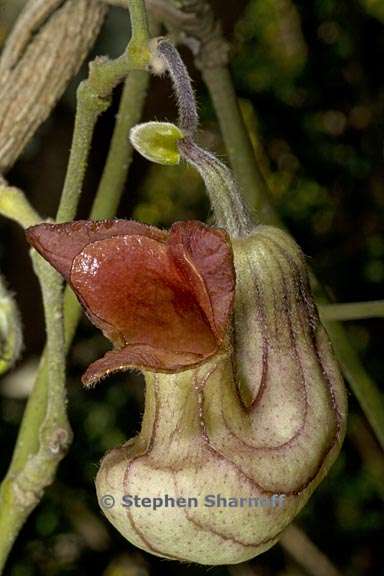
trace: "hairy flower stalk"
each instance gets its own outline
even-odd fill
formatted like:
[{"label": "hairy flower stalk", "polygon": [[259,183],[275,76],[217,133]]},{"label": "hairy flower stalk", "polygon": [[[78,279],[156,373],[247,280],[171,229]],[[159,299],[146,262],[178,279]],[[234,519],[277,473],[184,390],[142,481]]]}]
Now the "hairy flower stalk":
[{"label": "hairy flower stalk", "polygon": [[152,122],[134,127],[131,136],[132,144],[148,159],[168,165],[183,159],[197,167],[206,185],[219,229],[196,222],[176,222],[168,232],[129,221],[83,221],[58,225],[44,224],[28,229],[28,241],[66,277],[91,319],[113,343],[114,349],[89,367],[82,379],[88,385],[115,371],[136,367],[144,372],[146,383],[145,410],[140,434],[122,446],[111,450],[103,460],[95,482],[99,501],[108,519],[129,541],[148,552],[166,558],[209,565],[240,563],[270,548],[306,502],[338,455],[345,431],[346,399],[341,375],[312,298],[304,255],[289,235],[278,229],[266,226],[253,227],[228,167],[196,144],[197,114],[192,87],[186,69],[174,47],[162,38],[157,43],[157,52],[167,65],[177,93],[179,108],[179,125]]},{"label": "hairy flower stalk", "polygon": [[232,237],[247,234],[252,228],[251,220],[238,192],[236,184],[230,171],[225,164],[219,161],[215,156],[196,144],[194,140],[198,126],[198,116],[195,98],[188,72],[176,48],[167,39],[160,39],[157,44],[158,54],[163,58],[172,79],[177,98],[179,115],[178,126],[184,137],[178,141],[178,149],[181,157],[196,168],[204,180],[212,205],[217,225],[225,227]]}]

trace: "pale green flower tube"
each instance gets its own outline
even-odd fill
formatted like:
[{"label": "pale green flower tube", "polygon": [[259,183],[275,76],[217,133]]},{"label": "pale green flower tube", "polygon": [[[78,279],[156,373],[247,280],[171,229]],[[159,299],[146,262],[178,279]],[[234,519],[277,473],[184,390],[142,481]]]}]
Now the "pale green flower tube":
[{"label": "pale green flower tube", "polygon": [[[154,555],[208,565],[239,563],[265,551],[277,542],[280,534],[305,504],[338,455],[345,432],[346,398],[343,382],[327,336],[320,322],[311,296],[303,253],[286,233],[274,228],[259,226],[249,237],[233,241],[237,281],[232,346],[232,353],[220,354],[198,368],[171,375],[147,373],[145,411],[141,432],[137,437],[108,453],[101,465],[96,482],[99,502],[109,520],[130,542]],[[130,504],[129,496],[135,496],[153,503],[156,498],[164,499],[166,495],[175,500],[176,506],[144,507]],[[237,503],[233,506],[217,506],[216,495]],[[114,505],[110,508],[105,495],[113,496]],[[207,501],[212,495],[215,505],[206,507]],[[249,505],[249,498],[253,503],[258,499],[265,504]],[[191,507],[184,504],[194,498]]]}]

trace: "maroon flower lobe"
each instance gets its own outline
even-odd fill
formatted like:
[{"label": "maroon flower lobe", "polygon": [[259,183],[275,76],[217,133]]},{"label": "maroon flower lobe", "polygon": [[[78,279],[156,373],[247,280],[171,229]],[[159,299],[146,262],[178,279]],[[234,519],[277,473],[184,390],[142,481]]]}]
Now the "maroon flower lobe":
[{"label": "maroon flower lobe", "polygon": [[89,318],[114,343],[114,349],[89,367],[83,377],[83,383],[90,385],[109,373],[133,367],[162,372],[176,372],[200,363],[216,353],[223,344],[233,304],[235,280],[231,245],[225,232],[195,221],[175,223],[169,233],[143,224],[124,220],[84,221],[62,224],[41,224],[27,230],[27,239],[68,281],[85,309]]}]

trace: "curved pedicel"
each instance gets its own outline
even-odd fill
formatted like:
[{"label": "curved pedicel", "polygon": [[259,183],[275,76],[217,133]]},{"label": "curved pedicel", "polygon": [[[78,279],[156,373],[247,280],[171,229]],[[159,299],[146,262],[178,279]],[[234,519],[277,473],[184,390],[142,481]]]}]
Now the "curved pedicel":
[{"label": "curved pedicel", "polygon": [[[280,534],[306,502],[337,456],[345,431],[346,401],[343,383],[326,334],[319,321],[310,291],[304,258],[299,248],[287,234],[274,228],[259,226],[250,237],[233,241],[237,281],[233,340],[235,352],[219,354],[198,368],[171,375],[146,373],[146,404],[141,434],[122,447],[112,450],[103,460],[96,482],[100,502],[105,494],[113,494],[116,505],[104,512],[115,527],[135,545],[157,555],[205,564],[224,564],[241,562],[266,550],[276,542]],[[153,498],[166,494],[172,497],[197,498],[200,506],[151,509],[133,506],[129,508],[121,505],[125,495]],[[204,507],[205,496],[212,494],[227,497],[263,498],[276,494],[285,495],[283,506]]]}]

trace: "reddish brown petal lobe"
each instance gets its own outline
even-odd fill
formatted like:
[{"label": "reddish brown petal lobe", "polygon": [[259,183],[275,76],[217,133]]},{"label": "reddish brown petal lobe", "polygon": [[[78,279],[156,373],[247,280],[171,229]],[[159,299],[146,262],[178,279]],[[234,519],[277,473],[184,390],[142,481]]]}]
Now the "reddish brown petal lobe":
[{"label": "reddish brown petal lobe", "polygon": [[232,250],[229,239],[224,230],[209,228],[197,222],[192,221],[175,223],[172,227],[169,242],[170,249],[177,265],[194,292],[196,298],[210,322],[212,328],[219,340],[223,338],[227,327],[228,319],[233,303],[235,284],[235,274],[233,265]]},{"label": "reddish brown petal lobe", "polygon": [[71,274],[71,283],[76,293],[80,294],[93,321],[103,329],[108,337],[121,347],[131,344],[150,345],[155,348],[166,348],[169,352],[181,350],[203,355],[213,351],[216,346],[216,341],[210,328],[208,321],[198,305],[188,286],[184,282],[169,254],[167,245],[145,237],[133,235],[110,238],[90,244],[74,259]]},{"label": "reddish brown petal lobe", "polygon": [[45,224],[31,228],[27,233],[28,240],[70,283],[94,324],[99,327],[117,348],[90,366],[82,380],[91,384],[105,374],[133,366],[158,371],[177,371],[201,362],[217,351],[224,337],[232,308],[235,283],[231,248],[226,232],[210,228],[198,222],[176,223],[169,234],[139,223],[115,220],[98,222],[84,221],[59,225]]},{"label": "reddish brown petal lobe", "polygon": [[57,225],[44,223],[30,228],[25,232],[28,242],[48,260],[64,277],[68,282],[73,260],[87,245],[97,240],[101,240],[118,235],[127,235],[136,234],[146,236],[159,241],[166,241],[168,233],[157,228],[133,221],[118,219],[114,220],[102,220],[98,221],[82,220]]},{"label": "reddish brown petal lobe", "polygon": [[105,356],[94,362],[90,365],[82,377],[82,382],[87,386],[91,386],[104,377],[115,372],[127,369],[131,367],[151,370],[161,372],[176,372],[199,363],[206,358],[191,353],[183,352],[172,352],[162,349],[153,349],[151,346],[141,345],[127,347],[120,350],[107,352]]}]

